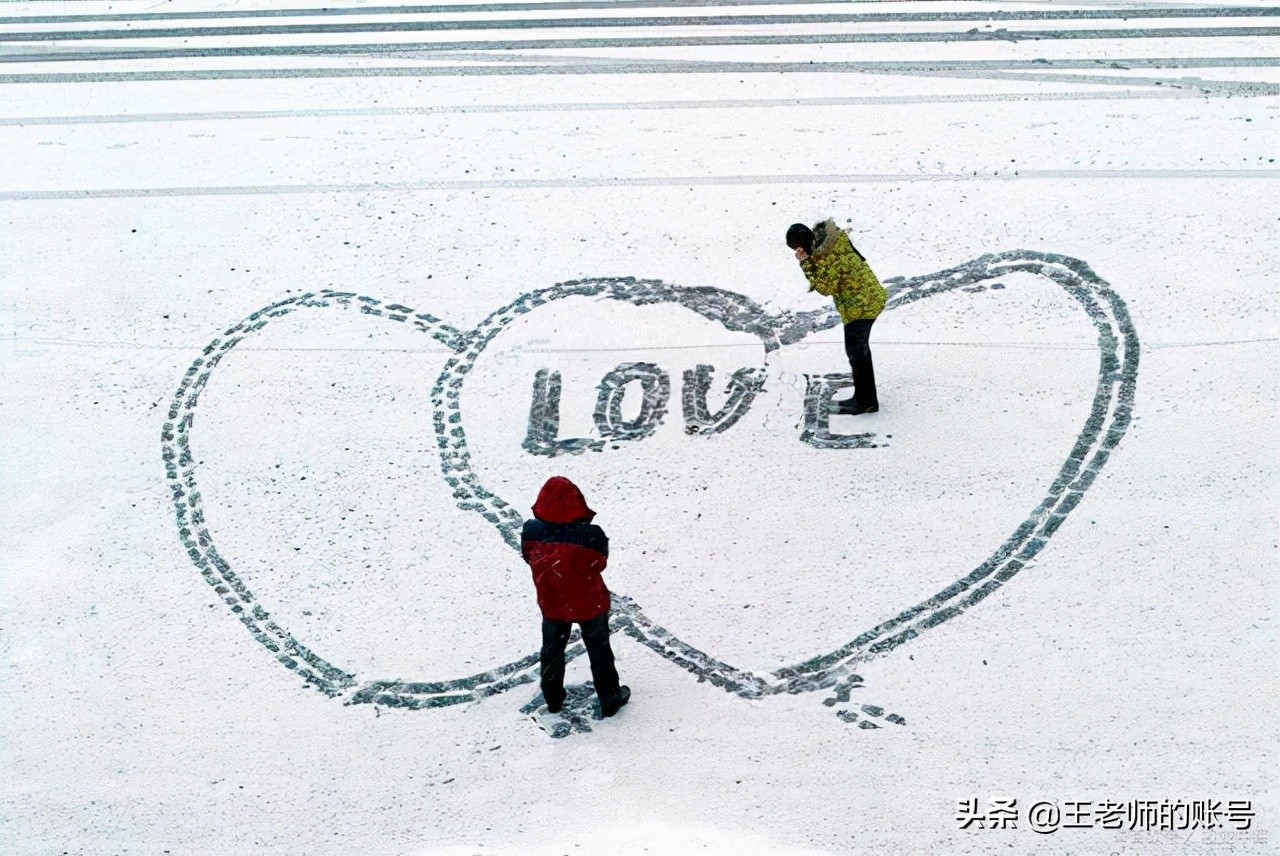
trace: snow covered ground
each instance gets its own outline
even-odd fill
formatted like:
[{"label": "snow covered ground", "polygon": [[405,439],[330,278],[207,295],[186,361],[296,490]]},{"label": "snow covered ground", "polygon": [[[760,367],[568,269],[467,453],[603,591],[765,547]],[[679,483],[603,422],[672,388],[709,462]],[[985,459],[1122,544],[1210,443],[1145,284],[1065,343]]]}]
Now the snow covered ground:
[{"label": "snow covered ground", "polygon": [[[1277,801],[1277,329],[1280,235],[1280,5],[1113,2],[764,3],[628,0],[401,6],[297,1],[158,3],[96,2],[0,4],[0,792],[3,853],[777,854],[1280,853]],[[610,537],[616,655],[634,701],[618,715],[554,738],[531,721],[538,625],[531,581],[509,539],[544,479],[556,473],[578,481]],[[826,416],[821,405],[847,371],[839,327],[782,242],[788,224],[831,216],[846,227],[894,297],[871,335],[882,407],[875,416]],[[590,678],[582,657],[569,663],[571,685]]]}]

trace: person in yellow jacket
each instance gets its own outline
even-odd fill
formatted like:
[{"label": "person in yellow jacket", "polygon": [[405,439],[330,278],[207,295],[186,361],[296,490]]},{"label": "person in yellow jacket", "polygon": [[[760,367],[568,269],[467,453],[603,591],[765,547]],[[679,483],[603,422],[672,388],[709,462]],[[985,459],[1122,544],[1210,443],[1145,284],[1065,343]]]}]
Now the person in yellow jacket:
[{"label": "person in yellow jacket", "polygon": [[844,326],[845,349],[851,366],[855,393],[851,399],[839,402],[835,412],[854,415],[878,412],[879,407],[869,340],[872,325],[885,306],[888,293],[846,234],[831,218],[811,228],[799,223],[790,226],[786,234],[786,244],[793,250],[810,285],[810,290],[833,298]]}]

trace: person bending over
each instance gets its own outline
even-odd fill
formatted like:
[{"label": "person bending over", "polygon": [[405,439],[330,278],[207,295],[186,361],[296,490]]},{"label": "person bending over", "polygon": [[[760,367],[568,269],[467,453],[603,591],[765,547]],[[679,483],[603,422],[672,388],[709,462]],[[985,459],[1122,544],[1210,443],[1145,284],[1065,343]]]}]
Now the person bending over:
[{"label": "person bending over", "polygon": [[837,404],[836,413],[855,415],[878,412],[879,406],[869,341],[872,325],[885,306],[888,294],[862,255],[853,245],[846,232],[838,227],[831,218],[811,228],[799,223],[790,226],[786,234],[786,244],[793,250],[810,285],[810,290],[833,298],[844,327],[845,350],[851,366],[854,389],[853,397]]}]

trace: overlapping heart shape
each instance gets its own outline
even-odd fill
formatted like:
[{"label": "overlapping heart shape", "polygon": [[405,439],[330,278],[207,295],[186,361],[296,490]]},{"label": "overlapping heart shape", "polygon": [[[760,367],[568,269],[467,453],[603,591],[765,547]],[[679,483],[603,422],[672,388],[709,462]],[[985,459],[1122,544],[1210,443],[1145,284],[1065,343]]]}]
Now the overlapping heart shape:
[{"label": "overlapping heart shape", "polygon": [[[214,339],[185,374],[172,400],[162,432],[162,454],[170,484],[180,538],[192,562],[251,634],[284,665],[324,693],[352,702],[425,709],[478,699],[537,680],[537,653],[468,677],[439,681],[363,680],[324,659],[277,623],[217,550],[206,523],[189,439],[199,398],[220,360],[243,340],[277,318],[308,308],[344,308],[414,327],[453,351],[431,393],[441,470],[459,509],[482,515],[515,550],[523,515],[481,482],[472,467],[460,406],[461,388],[478,357],[514,318],[565,297],[590,297],[644,304],[666,303],[682,306],[731,330],[757,335],[767,353],[841,323],[834,311],[771,314],[746,297],[720,289],[676,286],[653,280],[605,278],[567,282],[528,293],[496,311],[470,331],[461,331],[432,315],[356,293],[327,289],[290,297],[258,310]],[[1096,329],[1100,360],[1093,405],[1074,445],[1039,505],[985,561],[939,592],[860,633],[836,649],[764,675],[737,668],[691,646],[649,619],[636,601],[615,592],[613,626],[706,682],[747,698],[824,689],[834,690],[830,701],[848,701],[850,689],[862,683],[853,668],[858,663],[893,650],[982,601],[1032,562],[1088,490],[1130,424],[1138,370],[1139,342],[1123,300],[1081,260],[1055,254],[1018,250],[985,256],[935,274],[888,281],[889,311],[928,297],[1019,272],[1039,275],[1060,286],[1078,303]],[[578,643],[567,654],[573,658],[584,651]]]}]

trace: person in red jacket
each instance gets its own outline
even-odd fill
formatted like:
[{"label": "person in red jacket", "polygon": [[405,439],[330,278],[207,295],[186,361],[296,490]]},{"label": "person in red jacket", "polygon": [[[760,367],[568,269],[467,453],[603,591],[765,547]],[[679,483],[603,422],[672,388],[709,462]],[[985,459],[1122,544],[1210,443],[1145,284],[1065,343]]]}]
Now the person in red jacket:
[{"label": "person in red jacket", "polygon": [[591,522],[596,514],[587,505],[579,488],[567,478],[556,476],[545,482],[533,507],[534,518],[524,522],[521,540],[523,558],[530,566],[542,616],[541,687],[549,712],[559,712],[564,702],[565,649],[574,622],[581,627],[602,716],[610,717],[629,701],[630,688],[620,685],[609,640],[610,595],[602,577],[608,559],[608,539],[602,529]]}]

